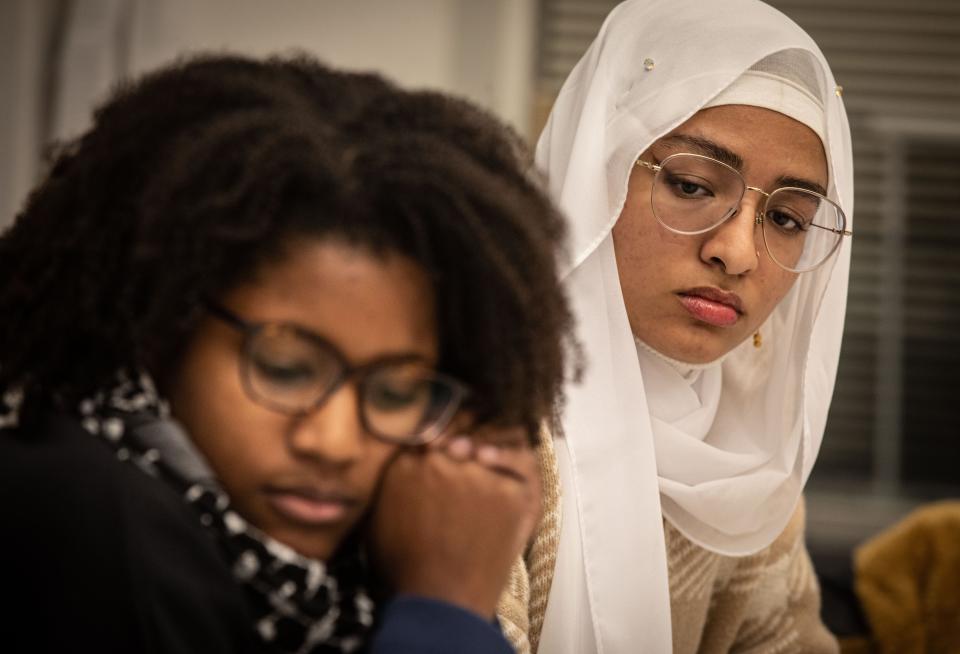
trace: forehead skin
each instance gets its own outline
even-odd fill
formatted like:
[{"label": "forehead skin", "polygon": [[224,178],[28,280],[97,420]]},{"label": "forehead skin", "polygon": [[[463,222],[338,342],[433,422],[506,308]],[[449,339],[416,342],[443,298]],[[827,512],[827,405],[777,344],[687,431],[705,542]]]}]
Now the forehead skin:
[{"label": "forehead skin", "polygon": [[[659,159],[678,152],[689,152],[712,157],[726,163],[743,174],[748,184],[770,191],[779,186],[794,185],[827,195],[828,178],[827,159],[821,140],[812,129],[787,116],[764,108],[741,105],[726,105],[702,110],[653,144],[648,150]],[[762,181],[773,184],[766,186],[756,183],[762,180],[749,178],[752,167],[758,172],[779,170],[779,174]]]}]

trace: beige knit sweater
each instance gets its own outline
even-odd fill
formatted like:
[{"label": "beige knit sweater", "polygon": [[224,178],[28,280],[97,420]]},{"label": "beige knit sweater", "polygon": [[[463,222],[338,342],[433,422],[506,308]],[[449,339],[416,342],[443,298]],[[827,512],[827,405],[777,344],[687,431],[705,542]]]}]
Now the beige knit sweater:
[{"label": "beige knit sweater", "polygon": [[[804,507],[802,501],[790,522],[777,540],[759,553],[744,557],[729,557],[709,552],[688,540],[665,519],[664,524],[670,587],[674,652],[678,654],[708,654],[730,652],[757,654],[814,654],[839,652],[837,642],[821,623],[819,616],[819,590],[804,542]],[[539,451],[544,487],[544,516],[537,534],[523,560],[516,564],[498,610],[503,629],[519,654],[536,653],[556,557],[560,523],[560,485],[551,437],[543,438]]]}]

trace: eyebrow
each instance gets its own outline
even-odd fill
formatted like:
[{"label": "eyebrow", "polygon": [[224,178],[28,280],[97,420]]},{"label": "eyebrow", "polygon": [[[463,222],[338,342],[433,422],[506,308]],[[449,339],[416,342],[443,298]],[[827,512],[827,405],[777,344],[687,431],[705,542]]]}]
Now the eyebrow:
[{"label": "eyebrow", "polygon": [[[743,168],[743,159],[736,153],[706,138],[681,133],[672,135],[662,139],[657,143],[673,150],[686,146],[697,154],[709,156],[722,162],[741,172]],[[826,196],[828,191],[820,184],[811,180],[787,175],[779,177],[776,181],[774,189],[787,186],[805,189]]]},{"label": "eyebrow", "polygon": [[676,149],[680,146],[687,146],[697,152],[694,153],[705,155],[718,160],[740,171],[743,166],[743,161],[740,156],[728,149],[712,141],[701,137],[683,134],[676,134],[660,139],[659,144],[664,145],[671,149]]},{"label": "eyebrow", "polygon": [[827,192],[823,186],[815,182],[806,179],[789,176],[780,176],[776,182],[776,188],[787,187],[795,187],[807,190],[826,196]]}]

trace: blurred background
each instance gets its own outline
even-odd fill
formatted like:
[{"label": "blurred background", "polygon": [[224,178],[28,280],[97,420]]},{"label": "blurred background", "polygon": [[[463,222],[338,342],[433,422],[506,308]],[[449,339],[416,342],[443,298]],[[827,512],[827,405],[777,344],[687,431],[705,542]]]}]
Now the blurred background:
[{"label": "blurred background", "polygon": [[[960,171],[960,1],[951,0],[774,0],[770,1],[806,29],[822,47],[843,89],[854,136],[856,203],[850,300],[837,388],[822,450],[808,490],[810,548],[824,564],[925,501],[960,496]],[[405,86],[437,88],[463,95],[491,109],[533,142],[566,75],[584,51],[615,2],[605,0],[31,0],[0,0],[0,229],[9,224],[42,170],[48,144],[77,135],[88,123],[91,110],[118,81],[197,50],[234,51],[259,55],[302,50],[338,66],[380,71]]]}]

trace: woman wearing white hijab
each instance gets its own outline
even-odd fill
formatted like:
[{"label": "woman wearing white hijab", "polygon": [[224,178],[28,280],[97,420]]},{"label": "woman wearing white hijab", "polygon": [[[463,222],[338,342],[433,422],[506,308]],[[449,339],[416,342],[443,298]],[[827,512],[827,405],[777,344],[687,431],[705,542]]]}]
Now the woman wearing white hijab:
[{"label": "woman wearing white hijab", "polygon": [[618,654],[631,652],[834,651],[837,644],[818,620],[819,594],[804,545],[801,493],[819,449],[835,379],[846,302],[853,190],[849,128],[837,85],[817,44],[786,16],[755,0],[632,0],[617,6],[562,88],[537,148],[537,162],[570,221],[572,268],[566,277],[588,366],[581,384],[572,386],[553,441],[562,489],[559,538],[542,535],[532,552],[531,642],[545,654]]}]

